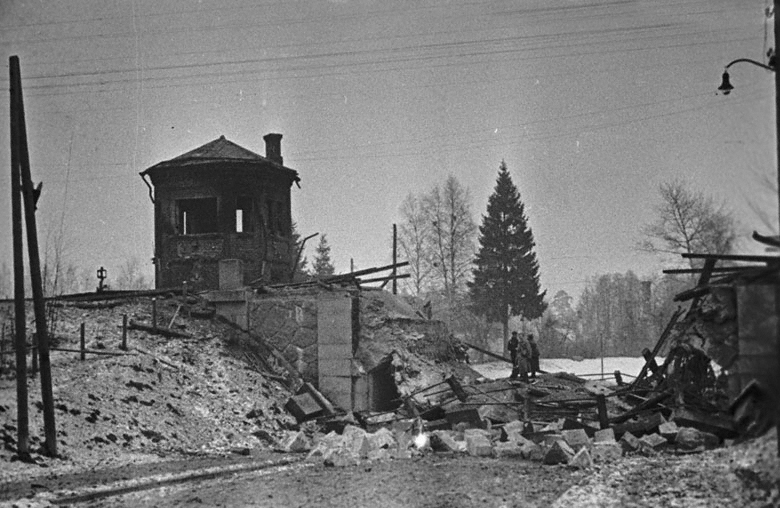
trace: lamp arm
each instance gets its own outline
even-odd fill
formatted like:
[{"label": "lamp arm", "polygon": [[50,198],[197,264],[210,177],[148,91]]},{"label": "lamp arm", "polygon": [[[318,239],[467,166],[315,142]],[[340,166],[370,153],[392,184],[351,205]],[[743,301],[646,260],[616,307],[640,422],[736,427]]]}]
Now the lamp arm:
[{"label": "lamp arm", "polygon": [[752,64],[771,71],[775,71],[775,68],[770,66],[748,58],[740,58],[731,62],[724,67],[727,69],[733,65],[737,63],[744,62]]}]

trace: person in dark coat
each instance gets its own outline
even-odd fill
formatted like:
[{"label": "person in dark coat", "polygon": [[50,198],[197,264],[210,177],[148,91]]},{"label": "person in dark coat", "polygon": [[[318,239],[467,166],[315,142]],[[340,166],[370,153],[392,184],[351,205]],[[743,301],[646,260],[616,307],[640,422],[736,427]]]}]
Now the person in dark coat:
[{"label": "person in dark coat", "polygon": [[528,377],[531,355],[531,348],[529,343],[524,336],[518,336],[518,344],[516,360],[515,361],[517,372],[522,381],[527,382],[529,381]]},{"label": "person in dark coat", "polygon": [[538,345],[535,340],[533,334],[528,334],[528,341],[530,348],[530,370],[531,378],[536,379],[536,373],[540,370],[539,365],[539,361],[540,355]]},{"label": "person in dark coat", "polygon": [[511,335],[511,337],[508,343],[508,350],[510,354],[510,358],[512,363],[512,371],[510,375],[509,379],[516,379],[518,375],[519,370],[517,364],[517,359],[519,344],[518,334],[515,330]]}]

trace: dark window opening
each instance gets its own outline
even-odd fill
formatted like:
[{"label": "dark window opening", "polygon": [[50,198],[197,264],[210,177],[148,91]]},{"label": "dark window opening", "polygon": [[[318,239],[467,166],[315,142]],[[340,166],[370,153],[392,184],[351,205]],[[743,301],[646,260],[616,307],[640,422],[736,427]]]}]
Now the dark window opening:
[{"label": "dark window opening", "polygon": [[254,226],[252,218],[253,216],[253,200],[249,197],[238,197],[236,202],[235,221],[235,232],[254,232]]},{"label": "dark window opening", "polygon": [[201,199],[186,199],[177,201],[177,229],[180,234],[187,235],[206,233],[213,233],[218,231],[217,210],[217,198],[203,198]]}]

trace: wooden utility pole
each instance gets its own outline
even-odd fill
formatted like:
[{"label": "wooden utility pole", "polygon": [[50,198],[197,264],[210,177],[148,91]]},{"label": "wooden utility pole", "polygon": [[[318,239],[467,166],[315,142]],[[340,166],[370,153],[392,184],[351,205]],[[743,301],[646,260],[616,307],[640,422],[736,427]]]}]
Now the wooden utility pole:
[{"label": "wooden utility pole", "polygon": [[24,203],[30,270],[39,358],[46,452],[50,456],[57,456],[56,433],[48,334],[46,322],[45,305],[42,284],[35,212],[36,208],[36,200],[32,183],[26,134],[26,126],[18,56],[11,56],[10,61],[12,87],[15,89],[15,98],[17,105],[19,162]]},{"label": "wooden utility pole", "polygon": [[[20,456],[29,456],[28,392],[27,387],[26,327],[24,277],[23,242],[22,234],[23,223],[21,207],[21,176],[19,162],[20,158],[19,137],[19,125],[16,82],[14,78],[14,69],[13,64],[10,69],[11,156],[12,224],[14,272],[15,332],[14,346],[15,350],[17,391],[17,451]],[[17,57],[10,57],[12,62]]]},{"label": "wooden utility pole", "polygon": [[392,292],[394,295],[397,294],[397,278],[396,280],[397,268],[396,266],[397,262],[397,225],[393,223],[393,243],[392,262],[393,266],[392,273],[393,278],[392,281]]}]

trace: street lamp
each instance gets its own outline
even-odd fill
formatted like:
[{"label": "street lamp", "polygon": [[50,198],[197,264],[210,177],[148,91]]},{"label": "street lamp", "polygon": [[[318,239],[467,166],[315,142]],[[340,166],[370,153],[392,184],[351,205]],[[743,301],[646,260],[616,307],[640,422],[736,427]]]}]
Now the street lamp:
[{"label": "street lamp", "polygon": [[744,62],[752,64],[771,71],[775,70],[773,66],[767,65],[751,59],[745,58],[741,58],[733,61],[726,65],[724,72],[722,76],[722,82],[718,89],[720,91],[725,95],[729,95],[729,94],[734,88],[730,82],[730,76],[728,72],[728,68],[737,63]]}]

